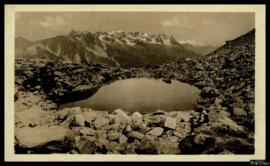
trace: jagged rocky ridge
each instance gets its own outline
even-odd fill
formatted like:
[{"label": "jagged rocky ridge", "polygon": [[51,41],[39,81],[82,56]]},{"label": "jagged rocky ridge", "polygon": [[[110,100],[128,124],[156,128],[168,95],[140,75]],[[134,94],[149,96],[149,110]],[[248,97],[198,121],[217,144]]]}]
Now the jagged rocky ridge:
[{"label": "jagged rocky ridge", "polygon": [[17,38],[15,44],[17,58],[28,59],[39,59],[56,60],[81,64],[89,64],[96,63],[105,64],[111,66],[117,66],[122,68],[137,67],[141,67],[150,64],[163,64],[189,57],[197,57],[200,55],[187,49],[177,42],[173,37],[162,34],[152,35],[140,32],[123,32],[119,31],[113,32],[80,32],[72,30],[67,36],[57,36],[34,42],[31,42],[21,38]]},{"label": "jagged rocky ridge", "polygon": [[[254,94],[255,68],[255,30],[252,31],[234,40],[228,42],[222,47],[207,56],[196,59],[190,58],[163,65],[149,65],[143,68],[133,68],[125,69],[97,64],[88,65],[68,64],[39,60],[16,60],[15,67],[16,71],[15,76],[16,93],[15,98],[15,153],[90,153],[151,154],[254,154],[254,108],[255,98]],[[57,105],[63,103],[88,97],[98,88],[103,85],[119,79],[125,79],[131,77],[150,77],[163,78],[167,83],[171,79],[179,80],[196,86],[202,90],[198,102],[197,109],[189,112],[166,112],[159,110],[153,113],[143,114],[136,112],[132,114],[119,109],[111,113],[76,107],[58,110]]]}]

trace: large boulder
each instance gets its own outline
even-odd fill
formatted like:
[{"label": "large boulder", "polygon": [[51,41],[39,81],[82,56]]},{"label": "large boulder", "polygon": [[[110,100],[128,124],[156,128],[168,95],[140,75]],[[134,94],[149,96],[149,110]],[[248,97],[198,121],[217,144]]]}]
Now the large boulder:
[{"label": "large boulder", "polygon": [[132,121],[141,121],[143,116],[142,114],[138,112],[134,112],[131,117]]},{"label": "large boulder", "polygon": [[118,124],[125,124],[125,125],[130,123],[131,122],[131,118],[122,110],[120,109],[116,109],[116,110],[112,112],[112,119],[113,123]]},{"label": "large boulder", "polygon": [[161,153],[159,151],[159,145],[158,141],[145,141],[141,142],[135,149],[135,152],[138,154],[157,154]]},{"label": "large boulder", "polygon": [[177,111],[176,113],[177,115],[176,116],[178,121],[185,122],[189,122],[191,118],[195,116],[194,113],[195,113],[194,110],[189,110],[191,111]]},{"label": "large boulder", "polygon": [[227,114],[224,113],[222,113],[226,111],[210,111],[208,114],[209,122],[207,123],[205,123],[195,129],[193,133],[208,133],[212,135],[217,135],[215,134],[221,135],[229,135],[234,136],[245,137],[247,136],[247,132],[245,130],[243,126],[239,125],[230,118]]},{"label": "large boulder", "polygon": [[137,128],[141,128],[142,129],[146,127],[146,126],[143,121],[143,115],[138,112],[134,112],[131,117],[131,126],[133,129]]},{"label": "large boulder", "polygon": [[152,135],[158,137],[156,136],[161,136],[163,132],[163,128],[159,127],[156,127],[154,128],[147,133],[147,134]]},{"label": "large boulder", "polygon": [[176,127],[174,132],[172,133],[180,139],[182,139],[188,135],[189,135],[192,129],[191,128],[191,124],[188,122],[178,122],[177,127]]},{"label": "large boulder", "polygon": [[209,149],[213,149],[214,148],[216,144],[215,143],[215,139],[209,136],[204,135],[200,135],[194,136],[195,135],[191,135],[186,137],[182,140],[181,141],[178,146],[181,151],[181,154],[199,154],[204,152],[205,151],[209,151]]},{"label": "large boulder", "polygon": [[213,130],[221,134],[228,135],[226,134],[237,136],[245,137],[247,134],[243,127],[239,125],[229,118],[227,117],[223,117],[223,118],[216,122],[212,122],[211,124],[212,126],[212,130]]},{"label": "large boulder", "polygon": [[180,154],[180,151],[178,147],[179,141],[179,139],[178,138],[174,136],[172,136],[162,139],[159,140],[160,148],[159,153],[162,154]]},{"label": "large boulder", "polygon": [[22,111],[16,111],[15,114],[15,125],[18,127],[25,127],[29,126],[34,127],[34,126],[48,124],[50,121],[50,114],[47,112],[43,111],[40,107],[36,106],[34,106],[30,108]]},{"label": "large boulder", "polygon": [[247,116],[247,112],[242,108],[235,107],[234,109],[233,107],[233,114],[236,116]]},{"label": "large boulder", "polygon": [[129,135],[129,137],[134,138],[141,140],[145,137],[144,136],[142,133],[136,131],[132,131]]},{"label": "large boulder", "polygon": [[84,116],[80,114],[76,114],[76,116],[75,114],[71,123],[72,126],[84,126],[85,125],[85,121]]},{"label": "large boulder", "polygon": [[93,124],[96,129],[99,129],[103,127],[104,126],[109,124],[109,120],[103,117],[99,117],[95,119],[93,123]]},{"label": "large boulder", "polygon": [[39,126],[32,128],[28,127],[22,128],[16,128],[15,131],[15,138],[17,142],[17,146],[16,147],[21,150],[23,149],[26,150],[30,150],[35,151],[40,153],[61,152],[65,152],[69,150],[72,146],[74,142],[74,135],[72,131],[63,127],[59,126],[54,126],[50,127],[43,125],[44,126]]},{"label": "large boulder", "polygon": [[87,127],[91,127],[92,126],[95,119],[103,117],[103,118],[108,119],[109,119],[109,115],[107,111],[95,111],[89,108],[84,108],[82,113],[81,113],[84,117],[85,124]]},{"label": "large boulder", "polygon": [[96,149],[96,145],[95,142],[85,139],[80,139],[77,143],[76,141],[75,149],[81,154],[92,154],[94,153]]},{"label": "large boulder", "polygon": [[119,132],[114,131],[114,132],[107,133],[109,134],[107,136],[108,140],[114,141],[118,141],[121,135],[121,133]]},{"label": "large boulder", "polygon": [[126,154],[126,145],[124,144],[120,144],[116,142],[112,141],[105,144],[105,146],[106,150],[108,151],[107,154]]},{"label": "large boulder", "polygon": [[69,116],[71,114],[69,110],[70,109],[63,109],[59,111],[58,112],[57,120],[59,120],[61,122],[65,121]]},{"label": "large boulder", "polygon": [[95,136],[96,135],[96,131],[90,128],[85,127],[79,130],[80,135],[87,136]]},{"label": "large boulder", "polygon": [[164,127],[166,127],[170,129],[175,129],[176,127],[177,122],[177,118],[166,117],[164,125]]},{"label": "large boulder", "polygon": [[121,135],[119,138],[119,142],[120,144],[124,144],[127,143],[128,138],[124,135]]},{"label": "large boulder", "polygon": [[[239,125],[230,118],[227,114],[223,113],[227,111],[210,111],[208,114],[209,121],[210,122],[205,125],[203,123],[202,128],[204,130],[208,130],[208,132],[219,132],[217,133],[222,134],[227,135],[225,134],[231,135],[244,137],[248,134],[247,133],[243,127]],[[197,128],[200,129],[200,128],[201,127]]]},{"label": "large boulder", "polygon": [[253,103],[249,103],[248,106],[250,112],[254,113],[254,104]]},{"label": "large boulder", "polygon": [[147,121],[149,121],[148,124],[149,126],[154,127],[162,127],[164,123],[166,116],[163,114],[154,114],[156,115],[151,115]]}]

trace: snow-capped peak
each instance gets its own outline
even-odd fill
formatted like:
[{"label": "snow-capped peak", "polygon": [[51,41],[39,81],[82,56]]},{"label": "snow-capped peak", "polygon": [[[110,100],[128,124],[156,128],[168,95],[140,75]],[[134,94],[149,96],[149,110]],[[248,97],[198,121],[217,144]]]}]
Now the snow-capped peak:
[{"label": "snow-capped peak", "polygon": [[83,31],[78,31],[72,30],[69,34],[69,36],[76,40],[80,40],[79,41],[83,40],[84,37],[85,39],[85,35],[90,35],[89,38],[92,34],[92,37],[98,39],[94,41],[97,41],[102,42],[105,44],[111,43],[126,44],[132,46],[136,45],[138,42],[142,42],[152,44],[171,45],[173,45],[178,44],[172,36],[168,36],[164,34],[149,34],[142,32],[125,32],[122,30],[117,30],[109,32],[99,31],[95,32]]},{"label": "snow-capped peak", "polygon": [[191,40],[179,40],[178,43],[183,44],[189,44],[195,46],[206,46],[206,44],[204,43],[198,42]]}]

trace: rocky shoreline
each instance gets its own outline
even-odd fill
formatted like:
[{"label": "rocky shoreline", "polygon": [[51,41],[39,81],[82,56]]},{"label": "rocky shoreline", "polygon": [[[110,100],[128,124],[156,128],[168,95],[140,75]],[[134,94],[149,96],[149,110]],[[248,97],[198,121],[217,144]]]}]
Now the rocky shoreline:
[{"label": "rocky shoreline", "polygon": [[[173,63],[162,65],[149,65],[143,68],[135,68],[125,69],[98,64],[87,65],[39,60],[25,60],[15,59],[15,131],[15,153],[50,153],[113,154],[254,154],[254,108],[255,98],[254,94],[255,76],[255,45],[254,40],[255,30],[247,34],[228,43],[214,52],[204,57],[196,59],[189,58]],[[103,85],[119,79],[135,78],[142,77],[161,78],[169,84],[171,79],[191,84],[201,89],[201,93],[196,110],[169,112],[158,110],[152,113],[142,114],[138,112],[131,114],[124,110],[118,109],[111,113],[78,107],[58,110],[58,105],[64,103],[86,98],[92,95]]]}]

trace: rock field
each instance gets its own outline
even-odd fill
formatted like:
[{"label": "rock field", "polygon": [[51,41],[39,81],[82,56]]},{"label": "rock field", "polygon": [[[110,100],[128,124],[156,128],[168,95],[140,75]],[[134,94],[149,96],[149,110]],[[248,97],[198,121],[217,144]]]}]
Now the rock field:
[{"label": "rock field", "polygon": [[[255,93],[254,89],[255,83],[255,29],[235,40],[229,41],[222,47],[204,57],[194,59],[190,58],[164,65],[149,65],[142,68],[133,68],[125,69],[97,64],[86,65],[42,60],[31,60],[15,59],[15,152],[20,153],[58,153],[81,154],[254,154],[254,115]],[[120,79],[134,78],[141,77],[162,78],[167,84],[172,79],[191,84],[201,89],[201,93],[196,110],[168,112],[161,110],[145,114],[137,112],[131,113],[118,109],[111,113],[79,107],[58,109],[59,104],[87,98],[94,94],[101,86]]]}]

